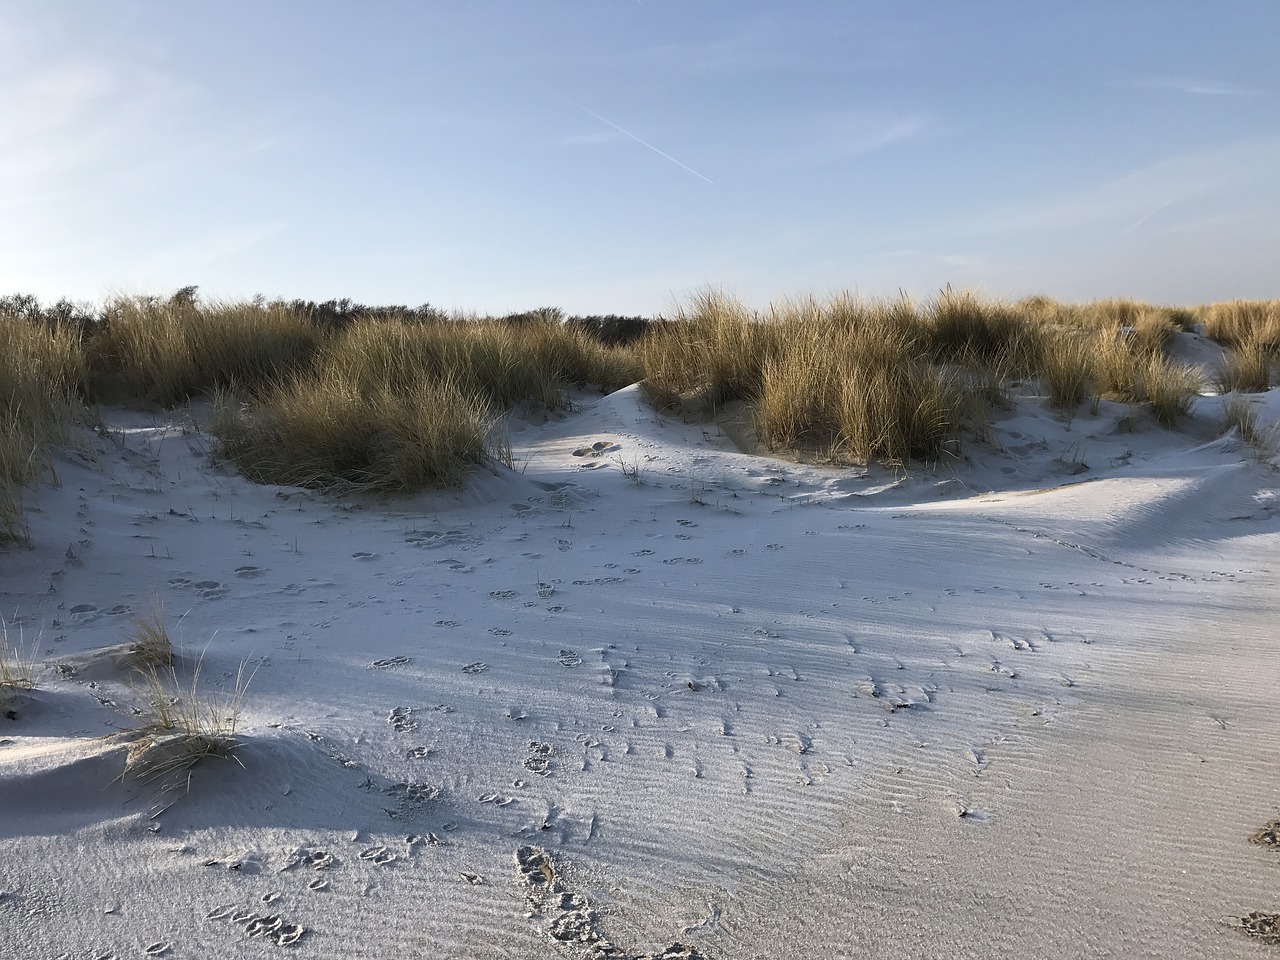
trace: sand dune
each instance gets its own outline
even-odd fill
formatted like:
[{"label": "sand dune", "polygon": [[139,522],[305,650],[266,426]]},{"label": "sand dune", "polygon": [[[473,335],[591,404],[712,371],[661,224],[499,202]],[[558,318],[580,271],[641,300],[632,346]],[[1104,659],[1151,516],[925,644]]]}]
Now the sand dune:
[{"label": "sand dune", "polygon": [[[631,387],[544,423],[513,423],[514,470],[479,471],[464,489],[386,503],[344,502],[299,489],[255,486],[210,463],[198,409],[164,418],[112,410],[89,455],[65,456],[30,521],[35,547],[0,553],[0,585],[8,631],[37,660],[37,683],[0,723],[0,953],[15,957],[260,957],[285,948],[316,957],[746,957],[1261,956],[1240,918],[1280,910],[1280,852],[1248,838],[1280,813],[1275,615],[1280,577],[1280,476],[1235,437],[1217,437],[1215,398],[1202,398],[1188,432],[1170,433],[1111,403],[1066,424],[1029,400],[997,422],[963,462],[908,474],[831,470],[744,455],[719,428],[658,417]],[[250,673],[233,759],[211,758],[160,782],[121,775],[146,694],[119,647],[157,597],[181,652],[178,674],[216,695]],[[1274,420],[1277,391],[1258,402]]]}]

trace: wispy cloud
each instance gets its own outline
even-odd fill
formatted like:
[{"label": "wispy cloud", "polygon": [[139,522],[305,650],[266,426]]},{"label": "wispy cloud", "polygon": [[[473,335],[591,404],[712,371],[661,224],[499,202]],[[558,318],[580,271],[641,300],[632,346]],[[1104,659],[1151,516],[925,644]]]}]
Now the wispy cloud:
[{"label": "wispy cloud", "polygon": [[1143,89],[1175,92],[1199,96],[1230,97],[1252,97],[1261,96],[1263,92],[1259,90],[1221,81],[1197,79],[1184,77],[1163,77],[1142,78],[1131,85]]},{"label": "wispy cloud", "polygon": [[996,210],[974,225],[976,234],[1063,233],[1086,230],[1110,232],[1113,240],[1134,233],[1152,218],[1178,208],[1191,208],[1209,200],[1227,202],[1246,200],[1255,205],[1274,208],[1280,204],[1280,192],[1274,178],[1274,170],[1280,167],[1280,137],[1245,141],[1168,157],[1067,196]]}]

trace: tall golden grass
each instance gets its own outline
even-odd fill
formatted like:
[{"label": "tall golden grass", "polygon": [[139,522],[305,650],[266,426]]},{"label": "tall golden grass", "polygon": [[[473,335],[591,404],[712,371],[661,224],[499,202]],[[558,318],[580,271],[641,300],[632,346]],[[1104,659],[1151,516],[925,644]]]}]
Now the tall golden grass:
[{"label": "tall golden grass", "polygon": [[51,445],[66,440],[77,411],[77,394],[83,384],[84,364],[81,346],[75,333],[0,315],[0,541],[26,538],[22,509],[22,488],[50,469],[49,452]]},{"label": "tall golden grass", "polygon": [[322,341],[322,332],[299,313],[283,304],[241,303],[214,303],[203,306],[183,297],[164,301],[148,297],[119,298],[107,305],[103,326],[87,343],[94,392],[170,406],[216,388],[237,385],[248,389],[278,380],[305,366]]},{"label": "tall golden grass", "polygon": [[494,418],[519,404],[552,409],[565,404],[565,387],[595,384],[611,390],[642,379],[653,403],[705,415],[724,404],[745,400],[754,410],[758,435],[768,447],[843,462],[935,460],[948,455],[984,405],[1005,403],[1014,386],[1067,413],[1097,397],[1145,405],[1159,422],[1176,424],[1199,388],[1198,373],[1166,356],[1172,334],[1195,324],[1232,351],[1218,384],[1223,391],[1261,391],[1272,385],[1280,350],[1280,301],[1234,301],[1190,309],[1114,299],[1071,304],[1034,296],[1010,304],[949,287],[930,300],[868,300],[846,295],[781,301],[760,312],[716,291],[695,295],[669,321],[629,325],[626,336],[604,336],[609,324],[567,323],[551,308],[503,318],[462,318],[424,309],[343,307],[342,322],[320,322],[315,306],[298,302],[200,302],[191,289],[169,298],[127,297],[108,302],[98,314],[39,309],[34,298],[0,298],[0,539],[23,537],[22,488],[49,467],[49,445],[64,441],[81,397],[172,405],[203,394],[217,394],[214,428],[224,453],[254,480],[394,492],[457,483],[471,466],[503,454],[492,444]]}]

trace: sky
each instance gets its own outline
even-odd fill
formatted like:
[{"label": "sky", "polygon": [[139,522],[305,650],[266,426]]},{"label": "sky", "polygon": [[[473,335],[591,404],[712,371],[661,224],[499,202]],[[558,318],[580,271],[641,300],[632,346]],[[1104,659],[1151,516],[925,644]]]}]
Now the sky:
[{"label": "sky", "polygon": [[206,298],[338,298],[498,313],[555,305],[569,313],[669,314],[702,290],[719,289],[757,307],[790,296],[933,294],[946,284],[1006,299],[1040,293],[1075,301],[1118,295],[1179,304],[1280,296],[1280,3],[1275,0],[891,0],[218,0],[6,0],[0,8],[0,292],[94,301],[120,294],[161,294],[195,283]]}]

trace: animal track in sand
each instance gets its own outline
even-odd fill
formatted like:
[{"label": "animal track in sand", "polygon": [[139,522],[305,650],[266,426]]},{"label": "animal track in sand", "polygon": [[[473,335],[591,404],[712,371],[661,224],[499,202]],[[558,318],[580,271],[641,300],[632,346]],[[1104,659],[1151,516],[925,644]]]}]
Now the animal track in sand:
[{"label": "animal track in sand", "polygon": [[417,728],[417,721],[412,717],[413,711],[411,707],[399,706],[390,711],[388,720],[394,731],[399,733],[411,731]]},{"label": "animal track in sand", "polygon": [[505,600],[513,599],[519,595],[517,591],[513,590],[494,590],[489,593],[490,598],[494,599]]},{"label": "animal track in sand", "polygon": [[606,453],[615,451],[621,448],[617,444],[612,441],[606,440],[601,440],[592,443],[588,446],[579,447],[572,451],[572,456],[579,458],[598,458],[602,456]]},{"label": "animal track in sand", "polygon": [[490,666],[486,663],[481,661],[477,661],[465,665],[460,669],[464,674],[473,675],[487,671]]},{"label": "animal track in sand", "polygon": [[503,637],[512,635],[512,631],[508,629],[495,627],[488,630],[488,633],[495,636]]},{"label": "animal track in sand", "polygon": [[244,927],[245,935],[250,938],[262,938],[281,947],[291,946],[299,942],[307,932],[303,925],[284,920],[279,914],[261,915],[251,909],[238,908],[233,905],[226,905],[209,911],[204,918],[208,920],[228,920],[233,924]]},{"label": "animal track in sand", "polygon": [[589,950],[588,956],[601,960],[708,960],[703,953],[689,944],[675,942],[657,953],[635,954],[618,948],[599,930],[599,916],[585,897],[565,888],[552,860],[544,850],[530,845],[518,849],[514,856],[518,882],[524,888],[528,916],[546,918],[546,934],[560,943],[578,945]]},{"label": "animal track in sand", "polygon": [[562,666],[571,668],[579,666],[583,663],[583,659],[579,654],[572,650],[566,649],[560,649],[558,660]]},{"label": "animal track in sand", "polygon": [[435,549],[450,546],[460,547],[465,550],[470,549],[481,542],[480,538],[460,530],[424,530],[405,533],[405,541],[413,546],[426,549]]},{"label": "animal track in sand", "polygon": [[569,541],[561,539],[556,540],[557,549],[563,553],[572,549],[572,543]]},{"label": "animal track in sand", "polygon": [[373,661],[370,666],[377,668],[388,668],[406,665],[411,662],[411,658],[406,656],[392,656],[394,657],[385,658]]},{"label": "animal track in sand", "polygon": [[631,553],[632,556],[639,557],[650,556],[654,554],[654,551],[650,549],[640,549]]},{"label": "animal track in sand", "polygon": [[243,579],[250,579],[262,577],[265,571],[256,566],[248,565],[236,568],[234,572],[236,577]]},{"label": "animal track in sand", "polygon": [[379,555],[375,553],[364,551],[359,551],[352,554],[352,558],[358,561],[370,561],[379,559]]},{"label": "animal track in sand", "polygon": [[429,756],[434,752],[434,748],[424,745],[409,749],[406,753],[407,759],[424,759]]},{"label": "animal track in sand", "polygon": [[384,866],[396,861],[398,858],[397,854],[390,850],[385,846],[369,847],[358,854],[359,859],[369,862],[379,866]]},{"label": "animal track in sand", "polygon": [[524,768],[540,776],[549,776],[551,771],[551,759],[554,755],[554,747],[550,744],[531,740],[528,745],[529,755],[523,762]]},{"label": "animal track in sand", "polygon": [[672,557],[662,561],[664,565],[687,564],[699,564],[703,562],[701,558]]}]

